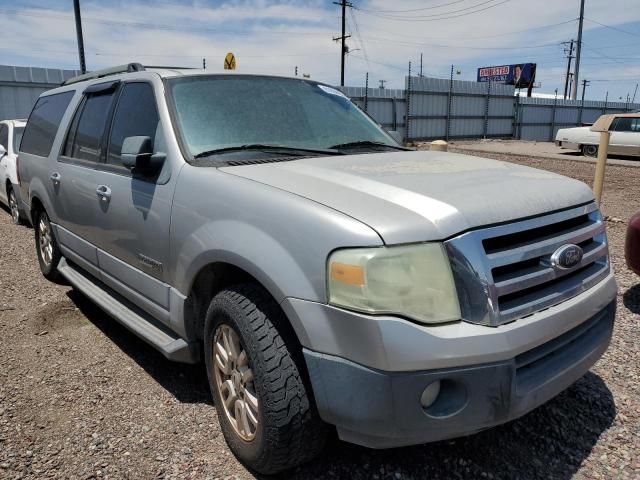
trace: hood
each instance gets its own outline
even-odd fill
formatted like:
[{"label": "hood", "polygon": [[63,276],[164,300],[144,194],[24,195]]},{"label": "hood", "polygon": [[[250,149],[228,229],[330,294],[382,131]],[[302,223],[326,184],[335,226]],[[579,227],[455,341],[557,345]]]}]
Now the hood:
[{"label": "hood", "polygon": [[389,244],[445,239],[468,229],[537,215],[589,202],[594,198],[591,190],[583,183],[549,172],[509,163],[460,154],[424,151],[415,151],[307,158],[285,162],[225,167],[221,171],[282,189],[344,213],[372,227]]}]

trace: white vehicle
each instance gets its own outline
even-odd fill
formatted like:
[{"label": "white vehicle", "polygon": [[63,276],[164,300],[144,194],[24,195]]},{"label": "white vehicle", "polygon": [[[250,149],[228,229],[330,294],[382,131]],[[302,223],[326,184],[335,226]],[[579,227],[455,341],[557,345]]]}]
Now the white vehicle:
[{"label": "white vehicle", "polygon": [[10,208],[13,223],[18,224],[22,219],[26,218],[23,212],[20,210],[19,191],[16,161],[17,160],[18,150],[26,122],[26,120],[5,120],[0,122],[0,179],[2,182],[0,185],[0,202],[6,205]]},{"label": "white vehicle", "polygon": [[[611,129],[611,136],[610,140],[609,153],[614,154],[625,155],[640,156],[640,118],[635,117],[621,117],[614,120]],[[569,149],[579,150],[586,156],[593,157],[597,156],[600,134],[597,132],[592,132],[589,127],[576,127],[558,130],[555,141],[556,145],[562,148]]]}]

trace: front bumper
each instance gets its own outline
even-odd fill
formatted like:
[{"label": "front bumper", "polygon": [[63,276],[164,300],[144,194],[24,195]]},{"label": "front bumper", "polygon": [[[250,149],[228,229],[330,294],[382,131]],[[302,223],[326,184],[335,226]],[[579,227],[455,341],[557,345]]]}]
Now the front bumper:
[{"label": "front bumper", "polygon": [[[575,327],[548,342],[506,360],[470,366],[407,372],[389,372],[368,368],[343,358],[303,349],[319,413],[325,421],[336,426],[341,439],[372,448],[388,448],[422,443],[466,435],[515,419],[542,404],[565,389],[587,372],[607,348],[612,333],[616,304],[614,299],[604,308]],[[423,389],[436,380],[440,380],[444,386],[434,406],[425,410],[419,402]]]}]

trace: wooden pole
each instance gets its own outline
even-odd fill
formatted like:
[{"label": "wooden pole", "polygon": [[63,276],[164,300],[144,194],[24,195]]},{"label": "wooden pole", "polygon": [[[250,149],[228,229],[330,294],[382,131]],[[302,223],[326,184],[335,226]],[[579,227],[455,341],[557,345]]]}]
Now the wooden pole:
[{"label": "wooden pole", "polygon": [[599,206],[601,203],[606,163],[610,138],[610,131],[604,131],[600,133],[600,142],[598,152],[595,175],[593,189],[596,200]]}]

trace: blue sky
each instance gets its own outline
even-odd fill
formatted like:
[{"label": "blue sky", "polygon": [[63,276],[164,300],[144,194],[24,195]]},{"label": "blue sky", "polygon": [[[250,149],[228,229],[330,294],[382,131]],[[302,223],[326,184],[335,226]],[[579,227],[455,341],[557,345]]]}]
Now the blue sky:
[{"label": "blue sky", "polygon": [[[202,0],[149,0],[111,1],[81,0],[88,68],[92,69],[133,61],[149,64],[201,66],[203,56],[209,69],[220,70],[227,51],[236,53],[239,71],[260,73],[293,74],[295,68],[313,78],[333,84],[339,83],[339,46],[331,39],[340,33],[340,9],[330,0],[242,0],[224,1]],[[347,58],[346,81],[347,85],[364,86],[365,73],[369,72],[371,86],[383,78],[390,87],[402,88],[410,59],[416,72],[422,52],[424,75],[447,77],[453,62],[459,79],[475,79],[477,67],[512,63],[533,62],[538,64],[538,81],[542,83],[541,92],[552,93],[556,87],[562,93],[566,66],[562,42],[576,37],[579,0],[361,0],[350,0],[355,8],[348,13],[347,32],[353,36],[347,41],[351,51]],[[608,90],[610,100],[626,100],[640,80],[640,0],[586,0],[583,53],[580,76],[592,81],[586,92],[587,99],[603,99]],[[72,0],[0,0],[0,16],[3,20],[3,40],[0,47],[1,64],[68,68],[78,68]]]}]

